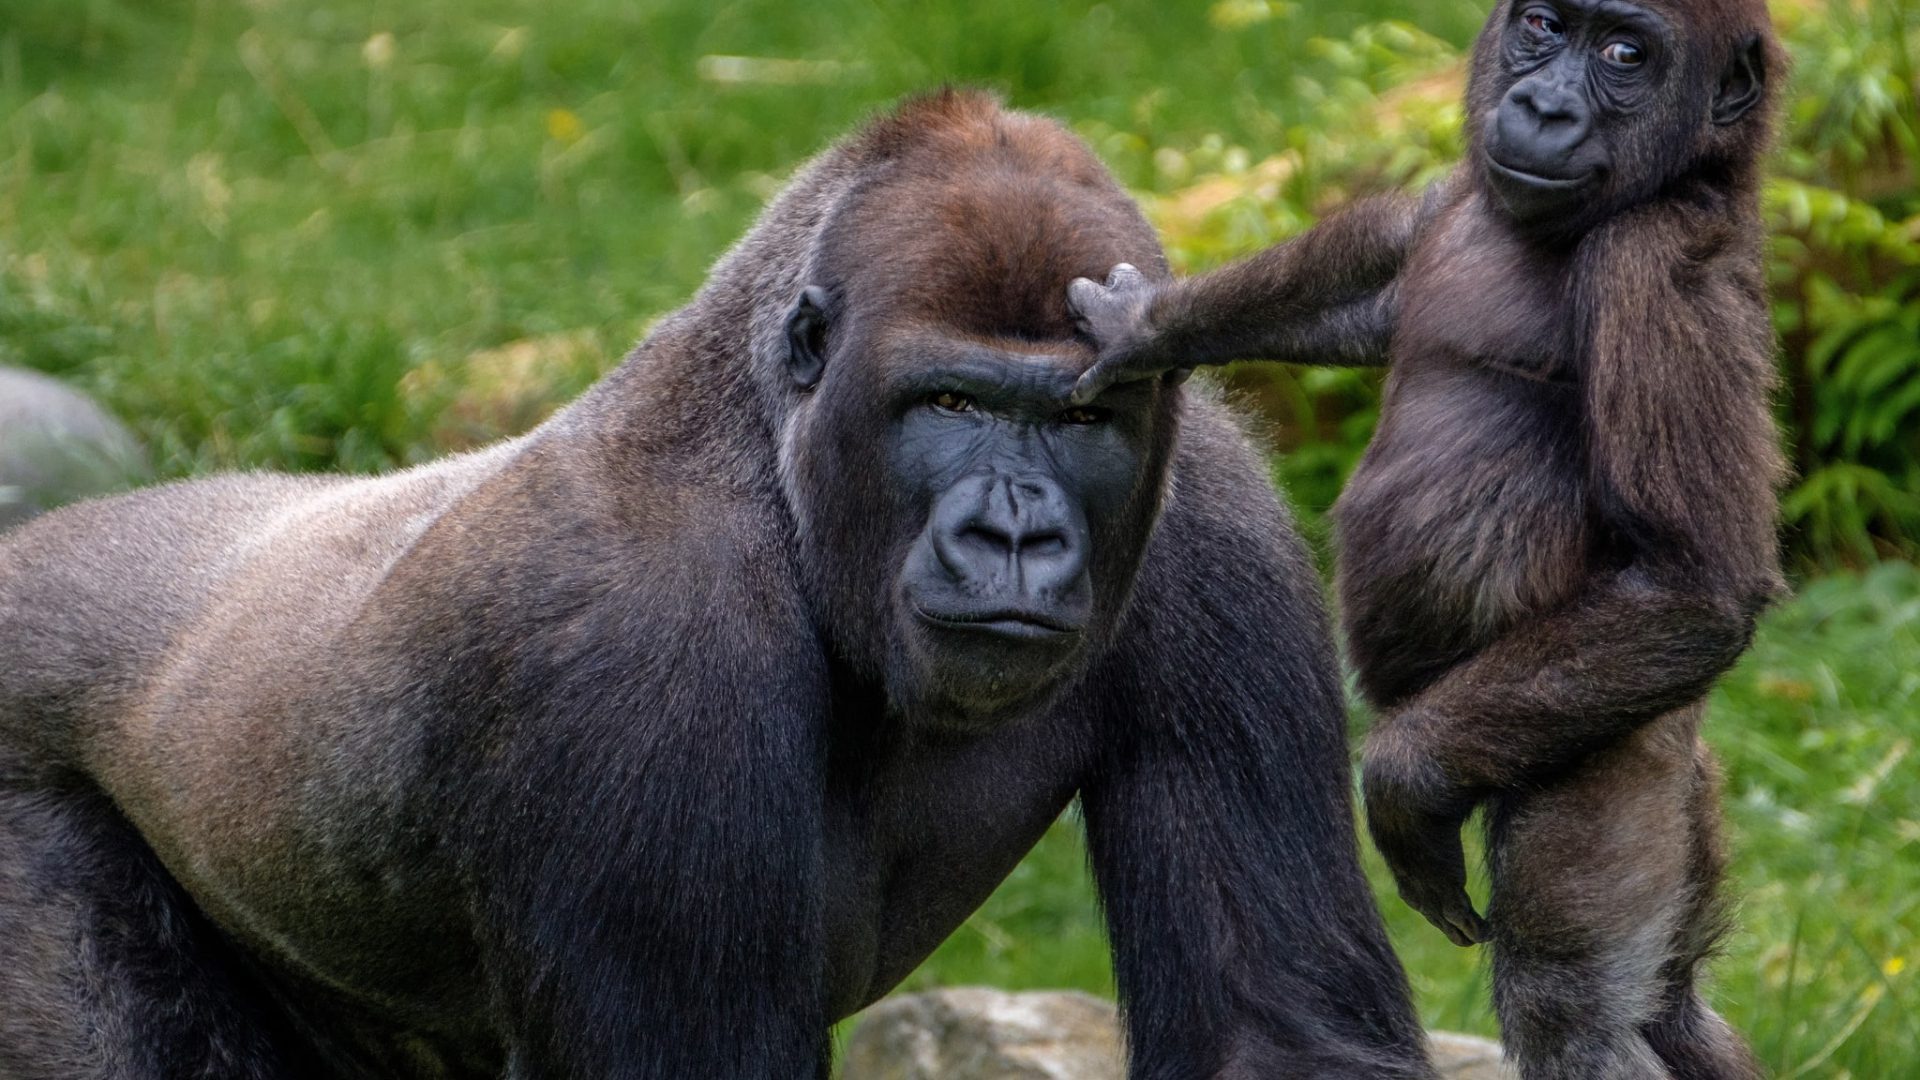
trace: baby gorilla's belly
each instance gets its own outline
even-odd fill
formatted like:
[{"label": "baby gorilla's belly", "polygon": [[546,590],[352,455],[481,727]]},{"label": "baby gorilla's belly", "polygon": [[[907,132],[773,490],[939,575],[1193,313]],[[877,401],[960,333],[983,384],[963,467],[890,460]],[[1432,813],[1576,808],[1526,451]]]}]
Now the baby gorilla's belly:
[{"label": "baby gorilla's belly", "polygon": [[1414,691],[1530,614],[1561,604],[1572,594],[1588,557],[1590,539],[1578,442],[1579,421],[1568,389],[1483,370],[1455,369],[1421,373],[1391,390],[1378,434],[1335,509],[1342,614],[1365,691],[1378,701],[1392,701]]}]

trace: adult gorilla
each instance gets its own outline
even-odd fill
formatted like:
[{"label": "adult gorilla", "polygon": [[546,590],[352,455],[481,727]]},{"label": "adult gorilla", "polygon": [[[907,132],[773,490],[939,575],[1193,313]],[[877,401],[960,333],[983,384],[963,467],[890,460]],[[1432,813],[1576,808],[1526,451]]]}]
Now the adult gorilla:
[{"label": "adult gorilla", "polygon": [[1429,1077],[1406,991],[1356,863],[1340,694],[1314,578],[1254,451],[1215,402],[1158,379],[1116,389],[1090,409],[1065,403],[1092,354],[1073,340],[1064,286],[1121,260],[1163,267],[1153,234],[1088,151],[1056,125],[946,93],[873,124],[805,170],[701,292],[585,398],[524,439],[382,479],[227,476],[76,507],[41,520],[0,546],[0,1067],[12,1077],[805,1077],[826,1072],[828,1024],[884,994],[974,909],[1077,793],[1082,800],[1140,1077]]}]

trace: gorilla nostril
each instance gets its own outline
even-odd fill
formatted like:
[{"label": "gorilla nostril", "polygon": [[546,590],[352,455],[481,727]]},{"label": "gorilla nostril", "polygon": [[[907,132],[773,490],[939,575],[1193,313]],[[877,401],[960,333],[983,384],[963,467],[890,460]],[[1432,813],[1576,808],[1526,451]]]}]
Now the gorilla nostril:
[{"label": "gorilla nostril", "polygon": [[1059,485],[1045,478],[989,476],[954,486],[937,504],[928,540],[946,578],[970,590],[1047,595],[1067,589],[1086,569],[1088,540],[1083,519]]},{"label": "gorilla nostril", "polygon": [[1513,88],[1508,98],[1509,103],[1520,108],[1533,120],[1543,128],[1583,122],[1583,117],[1576,98],[1553,88],[1524,85]]},{"label": "gorilla nostril", "polygon": [[1543,100],[1536,98],[1533,104],[1534,112],[1545,123],[1563,123],[1573,121],[1576,117],[1574,112],[1565,102],[1555,99]]},{"label": "gorilla nostril", "polygon": [[974,546],[984,547],[1001,552],[1013,550],[1016,545],[1013,537],[1001,530],[985,524],[975,523],[962,528],[959,533],[959,539]]},{"label": "gorilla nostril", "polygon": [[1067,553],[1071,548],[1065,533],[1057,531],[1047,531],[1023,537],[1018,545],[1022,554],[1043,557],[1052,557]]}]

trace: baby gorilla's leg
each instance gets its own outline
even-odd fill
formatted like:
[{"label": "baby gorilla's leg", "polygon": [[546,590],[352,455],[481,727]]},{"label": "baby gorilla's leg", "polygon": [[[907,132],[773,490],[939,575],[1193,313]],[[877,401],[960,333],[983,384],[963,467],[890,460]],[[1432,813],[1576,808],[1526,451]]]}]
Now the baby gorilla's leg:
[{"label": "baby gorilla's leg", "polygon": [[1650,1038],[1650,1030],[1669,1012],[1675,971],[1698,963],[1703,886],[1697,813],[1713,799],[1701,794],[1695,735],[1700,714],[1697,708],[1663,717],[1539,791],[1505,796],[1491,806],[1488,841],[1494,886],[1489,915],[1493,930],[1494,997],[1509,1052],[1527,1080],[1663,1080],[1676,1075]]},{"label": "baby gorilla's leg", "polygon": [[1701,997],[1695,986],[1700,964],[1713,952],[1728,923],[1726,904],[1718,891],[1727,861],[1720,833],[1719,770],[1707,745],[1696,742],[1694,750],[1694,780],[1688,812],[1692,828],[1690,905],[1666,975],[1662,1010],[1646,1030],[1647,1038],[1677,1080],[1759,1080],[1764,1074],[1742,1038]]}]

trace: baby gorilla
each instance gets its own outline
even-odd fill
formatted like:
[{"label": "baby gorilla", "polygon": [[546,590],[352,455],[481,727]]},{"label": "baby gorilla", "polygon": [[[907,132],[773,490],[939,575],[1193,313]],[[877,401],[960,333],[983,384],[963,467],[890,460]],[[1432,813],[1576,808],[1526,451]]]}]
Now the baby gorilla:
[{"label": "baby gorilla", "polygon": [[[1508,0],[1494,12],[1476,48],[1468,99],[1470,160],[1422,202],[1391,198],[1361,204],[1294,241],[1200,278],[1161,288],[1122,266],[1104,287],[1078,281],[1070,297],[1103,357],[1075,394],[1083,402],[1132,380],[1240,358],[1336,363],[1391,362],[1378,431],[1336,509],[1343,620],[1362,689],[1381,714],[1365,747],[1364,784],[1370,828],[1406,899],[1458,943],[1492,940],[1495,998],[1510,1051],[1527,1078],[1750,1078],[1758,1070],[1741,1042],[1695,993],[1696,972],[1722,927],[1715,765],[1697,735],[1707,689],[1745,650],[1757,615],[1779,589],[1774,495],[1782,469],[1769,407],[1774,347],[1762,272],[1757,173],[1771,130],[1766,76],[1781,64],[1761,0]],[[1487,922],[1470,905],[1459,831],[1469,813],[1485,805],[1493,895]]]}]

